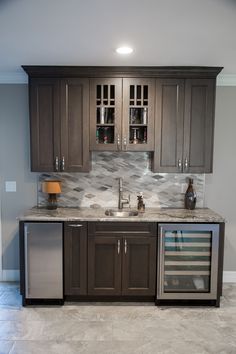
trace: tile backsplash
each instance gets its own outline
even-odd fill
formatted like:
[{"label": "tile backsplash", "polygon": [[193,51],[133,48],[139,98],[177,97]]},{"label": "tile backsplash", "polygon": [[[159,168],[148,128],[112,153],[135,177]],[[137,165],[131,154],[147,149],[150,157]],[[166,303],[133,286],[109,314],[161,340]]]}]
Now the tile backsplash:
[{"label": "tile backsplash", "polygon": [[92,157],[92,170],[88,173],[64,173],[50,174],[44,173],[39,176],[38,191],[38,206],[45,206],[47,197],[41,190],[41,182],[46,178],[59,178],[62,183],[62,192],[58,199],[59,206],[64,207],[90,207],[94,208],[103,207],[109,208],[118,206],[118,178],[123,177],[123,189],[125,198],[130,193],[131,199],[131,207],[136,208],[137,202],[137,196],[139,192],[143,192],[146,207],[183,207],[184,194],[187,187],[187,181],[190,176],[194,179],[194,185],[197,195],[197,207],[204,207],[204,198],[205,174],[192,174],[156,173],[151,172],[150,167],[150,160],[149,153],[143,152],[93,152]]}]

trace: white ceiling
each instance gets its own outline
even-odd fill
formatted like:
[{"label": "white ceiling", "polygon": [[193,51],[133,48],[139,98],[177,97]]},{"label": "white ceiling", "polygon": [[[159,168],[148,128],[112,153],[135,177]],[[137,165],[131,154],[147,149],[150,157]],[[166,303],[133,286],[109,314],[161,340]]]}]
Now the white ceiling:
[{"label": "white ceiling", "polygon": [[[0,0],[0,74],[21,72],[21,64],[28,65],[185,65],[224,66],[223,74],[236,74],[236,0],[112,0]],[[115,48],[122,44],[128,44],[134,48],[134,52],[126,57],[122,57],[115,52]]]}]

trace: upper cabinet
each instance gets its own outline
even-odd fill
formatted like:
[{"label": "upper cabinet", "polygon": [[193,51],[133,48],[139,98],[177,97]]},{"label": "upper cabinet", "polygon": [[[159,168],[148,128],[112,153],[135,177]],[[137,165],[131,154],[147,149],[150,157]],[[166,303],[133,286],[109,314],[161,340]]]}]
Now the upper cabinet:
[{"label": "upper cabinet", "polygon": [[39,172],[88,172],[90,165],[90,151],[152,151],[152,168],[153,172],[178,173],[212,173],[215,98],[216,76],[223,69],[215,67],[97,67],[23,66],[29,76],[31,147],[31,170]]},{"label": "upper cabinet", "polygon": [[173,172],[196,173],[212,173],[213,147],[214,115],[215,99],[215,79],[197,79],[157,79],[156,84],[156,115],[155,138],[155,151],[153,165],[153,170],[157,172]]},{"label": "upper cabinet", "polygon": [[89,143],[87,137],[89,133],[89,80],[77,78],[73,79],[39,78],[32,78],[30,81],[30,120],[31,142],[31,170],[37,172],[61,172],[65,171],[72,172],[84,172],[89,170]]},{"label": "upper cabinet", "polygon": [[155,79],[133,78],[109,78],[111,79],[102,78],[100,79],[90,79],[90,150],[135,151],[150,151],[154,150],[154,111],[155,89]]}]

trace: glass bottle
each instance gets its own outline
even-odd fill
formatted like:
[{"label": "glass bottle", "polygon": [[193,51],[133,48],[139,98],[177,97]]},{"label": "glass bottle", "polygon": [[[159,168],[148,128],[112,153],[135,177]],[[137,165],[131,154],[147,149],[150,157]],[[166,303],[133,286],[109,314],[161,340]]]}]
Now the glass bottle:
[{"label": "glass bottle", "polygon": [[147,123],[147,116],[148,110],[147,112],[147,107],[144,107],[143,110],[143,115],[142,124],[146,125]]},{"label": "glass bottle", "polygon": [[187,209],[191,210],[195,209],[196,203],[196,194],[193,187],[193,179],[191,178],[189,178],[189,184],[185,194],[185,209]]}]

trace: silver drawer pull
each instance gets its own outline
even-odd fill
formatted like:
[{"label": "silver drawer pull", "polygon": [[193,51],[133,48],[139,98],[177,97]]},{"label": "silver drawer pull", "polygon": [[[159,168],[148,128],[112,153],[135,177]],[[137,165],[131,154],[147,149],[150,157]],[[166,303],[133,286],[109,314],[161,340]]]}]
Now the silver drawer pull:
[{"label": "silver drawer pull", "polygon": [[58,171],[59,169],[59,159],[57,155],[55,158],[55,171]]},{"label": "silver drawer pull", "polygon": [[126,255],[127,252],[127,240],[125,238],[125,246],[124,251]]},{"label": "silver drawer pull", "polygon": [[80,224],[69,224],[69,227],[75,227],[76,228],[81,227],[84,225]]},{"label": "silver drawer pull", "polygon": [[188,168],[188,159],[186,157],[185,160],[184,165],[186,171]]},{"label": "silver drawer pull", "polygon": [[61,170],[64,171],[65,169],[65,159],[63,155],[61,162]]},{"label": "silver drawer pull", "polygon": [[117,243],[117,252],[119,256],[120,253],[120,240],[118,240]]}]

